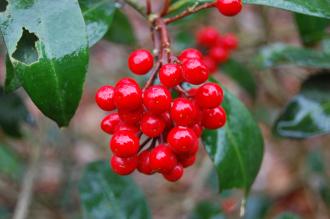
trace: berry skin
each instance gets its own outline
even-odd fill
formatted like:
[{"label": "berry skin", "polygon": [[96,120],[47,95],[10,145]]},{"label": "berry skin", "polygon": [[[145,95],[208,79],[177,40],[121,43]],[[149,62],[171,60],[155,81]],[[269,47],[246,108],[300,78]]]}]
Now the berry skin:
[{"label": "berry skin", "polygon": [[125,123],[129,125],[137,125],[140,121],[142,117],[143,111],[143,109],[141,108],[139,108],[135,110],[118,110],[118,113],[121,120]]},{"label": "berry skin", "polygon": [[190,59],[183,62],[183,77],[185,81],[192,84],[197,85],[204,83],[208,78],[209,73],[208,69],[202,61],[201,59]]},{"label": "berry skin", "polygon": [[216,107],[220,105],[222,101],[224,96],[222,88],[218,85],[214,83],[209,82],[202,85],[202,86],[198,88],[195,98],[196,102],[200,108],[212,108]]},{"label": "berry skin", "polygon": [[130,54],[128,61],[128,65],[130,70],[134,73],[138,75],[142,75],[146,74],[150,71],[153,66],[153,58],[152,54],[149,51],[142,49],[138,50],[136,50]]},{"label": "berry skin", "polygon": [[143,100],[144,105],[149,111],[153,113],[158,114],[168,111],[169,111],[171,104],[172,98],[170,93],[168,89],[165,87],[161,85],[155,85],[148,88],[148,89],[144,91]]},{"label": "berry skin", "polygon": [[138,163],[138,159],[137,156],[136,156],[125,158],[120,157],[113,155],[110,161],[110,164],[114,172],[120,175],[127,175],[133,172],[136,168]]},{"label": "berry skin", "polygon": [[165,145],[160,145],[152,149],[150,156],[150,162],[152,169],[161,173],[164,173],[172,171],[175,166],[176,166],[177,162],[175,155],[169,147]]},{"label": "berry skin", "polygon": [[227,34],[222,37],[221,38],[220,40],[222,45],[226,48],[230,50],[236,49],[238,46],[238,41],[237,37],[233,34]]},{"label": "berry skin", "polygon": [[207,56],[206,55],[203,59],[203,62],[208,69],[210,74],[211,74],[217,71],[217,64],[211,57]]},{"label": "berry skin", "polygon": [[104,117],[104,118],[101,123],[101,129],[105,132],[109,134],[113,134],[115,131],[117,127],[120,122],[120,119],[118,113],[112,113]]},{"label": "berry skin", "polygon": [[114,98],[114,88],[113,86],[105,85],[98,89],[98,90],[95,96],[95,100],[99,107],[103,110],[107,111],[111,111],[115,109]]},{"label": "berry skin", "polygon": [[130,125],[123,122],[120,122],[117,127],[116,126],[115,132],[124,131],[129,131],[135,133],[137,133],[139,130],[139,128],[133,125]]},{"label": "berry skin", "polygon": [[211,47],[216,43],[219,36],[219,34],[217,30],[215,28],[211,27],[203,27],[205,28],[201,28],[197,33],[197,43],[202,46],[209,48]]},{"label": "berry skin", "polygon": [[154,173],[154,172],[151,166],[150,161],[150,151],[148,150],[144,151],[138,156],[138,163],[137,167],[138,171],[147,175],[150,175]]},{"label": "berry skin", "polygon": [[192,146],[195,145],[198,140],[193,130],[189,128],[183,127],[174,127],[169,133],[167,137],[167,142],[168,142],[171,149],[177,154],[190,154],[193,148]]},{"label": "berry skin", "polygon": [[217,0],[216,2],[216,6],[220,13],[226,16],[234,16],[238,14],[242,9],[242,0]]},{"label": "berry skin", "polygon": [[165,129],[168,129],[172,128],[173,124],[172,123],[171,117],[169,112],[166,112],[161,115],[161,116],[163,120],[165,123]]},{"label": "berry skin", "polygon": [[178,162],[181,163],[184,168],[186,168],[193,165],[195,163],[196,159],[196,155],[188,155],[190,156],[184,155],[182,155],[178,157]]},{"label": "berry skin", "polygon": [[165,122],[162,118],[155,115],[149,114],[145,114],[147,115],[144,115],[141,121],[140,126],[141,131],[147,136],[153,138],[158,136],[164,131],[165,127]]},{"label": "berry skin", "polygon": [[181,62],[183,62],[190,59],[202,59],[203,55],[202,54],[199,50],[193,48],[189,48],[184,50],[180,53],[179,57],[178,57]]},{"label": "berry skin", "polygon": [[167,87],[174,87],[178,85],[183,81],[182,72],[182,66],[178,64],[166,64],[162,66],[159,72],[159,78],[162,84],[166,86]]},{"label": "berry skin", "polygon": [[196,105],[191,101],[185,98],[178,98],[174,100],[173,103],[171,110],[171,117],[174,122],[177,126],[189,126],[193,124],[195,122],[197,114],[198,113]]},{"label": "berry skin", "polygon": [[168,180],[169,181],[174,182],[179,180],[183,175],[184,170],[182,165],[181,164],[177,164],[173,169],[173,170],[167,173],[163,173],[164,178]]},{"label": "berry skin", "polygon": [[221,106],[218,106],[218,107],[210,109],[205,109],[203,112],[202,120],[202,124],[205,128],[210,129],[217,129],[224,126],[226,122],[226,114],[224,110]]},{"label": "berry skin", "polygon": [[128,77],[124,77],[126,78],[123,78],[116,83],[115,87],[118,87],[122,85],[130,84],[134,85],[138,87],[139,86],[137,82],[133,79]]},{"label": "berry skin", "polygon": [[113,153],[117,156],[122,157],[124,158],[133,156],[137,154],[139,149],[139,139],[135,134],[134,132],[128,131],[119,131],[114,134],[110,142],[110,147]]},{"label": "berry skin", "polygon": [[203,127],[199,124],[195,123],[197,124],[194,124],[191,128],[194,132],[195,134],[198,138],[201,137],[203,131]]},{"label": "berry skin", "polygon": [[115,103],[117,108],[120,110],[134,110],[141,107],[142,103],[142,92],[138,85],[133,84],[135,83],[122,82],[115,87],[114,98]]},{"label": "berry skin", "polygon": [[208,53],[209,57],[210,57],[217,63],[223,63],[227,61],[229,57],[229,54],[228,49],[227,51],[224,47],[218,46],[217,47],[213,47],[213,48],[209,50],[209,55]]}]

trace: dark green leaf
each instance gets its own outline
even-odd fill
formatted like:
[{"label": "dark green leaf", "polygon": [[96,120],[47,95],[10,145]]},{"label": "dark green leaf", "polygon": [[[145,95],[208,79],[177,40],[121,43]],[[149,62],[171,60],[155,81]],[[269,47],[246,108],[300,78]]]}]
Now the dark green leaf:
[{"label": "dark green leaf", "polygon": [[283,213],[276,217],[276,219],[299,219],[301,218],[297,215],[289,212],[284,212],[286,213]]},{"label": "dark green leaf", "polygon": [[223,219],[225,218],[223,214],[221,213],[220,208],[220,203],[213,202],[207,201],[202,201],[201,203],[200,201],[194,209],[192,213],[189,217],[189,219]]},{"label": "dark green leaf", "polygon": [[84,218],[89,219],[150,219],[151,217],[145,200],[142,192],[135,184],[132,178],[120,176],[112,172],[107,162],[100,161],[90,164],[87,168],[79,184],[80,196],[84,211]]},{"label": "dark green leaf", "polygon": [[226,74],[232,78],[234,80],[252,96],[255,97],[256,93],[256,83],[253,77],[251,72],[244,66],[238,62],[232,59],[230,59],[225,63],[221,65],[221,70]]},{"label": "dark green leaf", "polygon": [[87,31],[89,43],[90,48],[92,46],[104,37],[112,23],[114,15],[116,8],[116,0],[78,0],[85,20]]},{"label": "dark green leaf", "polygon": [[23,166],[20,160],[17,155],[6,146],[0,143],[0,174],[8,176],[15,179],[19,179],[17,178],[21,175],[23,168]]},{"label": "dark green leaf", "polygon": [[225,90],[225,96],[223,106],[227,114],[227,123],[224,128],[216,130],[210,130],[204,131],[203,138],[204,145],[216,168],[219,180],[219,185],[220,191],[228,189],[239,188],[244,189],[247,194],[259,171],[263,156],[263,139],[259,127],[246,107],[233,95],[227,90]]},{"label": "dark green leaf", "polygon": [[19,79],[14,70],[14,68],[8,56],[6,56],[6,62],[5,60],[6,66],[6,76],[5,85],[4,89],[6,93],[9,93],[14,91],[20,87],[22,86],[22,85]]},{"label": "dark green leaf", "polygon": [[330,54],[330,38],[326,38],[328,39],[324,39],[321,44],[322,48],[324,53],[329,54]]},{"label": "dark green leaf", "polygon": [[36,0],[32,1],[20,0],[10,2],[5,12],[0,14],[0,29],[2,33],[14,71],[22,85],[33,101],[44,114],[57,122],[61,126],[67,125],[75,112],[80,100],[88,62],[88,44],[84,21],[78,4],[76,0]]},{"label": "dark green leaf", "polygon": [[330,73],[326,72],[313,76],[304,82],[300,91],[289,103],[282,114],[279,117],[275,124],[274,129],[277,134],[284,137],[297,138],[306,138],[318,135],[325,134],[330,132]]}]

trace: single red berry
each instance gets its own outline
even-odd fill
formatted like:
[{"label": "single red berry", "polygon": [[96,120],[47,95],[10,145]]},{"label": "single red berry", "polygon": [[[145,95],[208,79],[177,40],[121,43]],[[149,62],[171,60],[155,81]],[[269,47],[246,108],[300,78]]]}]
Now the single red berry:
[{"label": "single red berry", "polygon": [[203,62],[208,69],[210,74],[211,74],[217,71],[217,64],[211,57],[207,56],[206,55],[203,59]]},{"label": "single red berry", "polygon": [[202,46],[209,48],[211,47],[216,43],[219,36],[219,34],[217,30],[215,28],[211,27],[203,27],[205,28],[201,28],[197,33],[197,43]]},{"label": "single red berry", "polygon": [[202,85],[202,86],[198,88],[195,98],[196,102],[200,108],[213,108],[219,106],[222,102],[224,96],[222,88],[218,85],[215,83],[209,82]]},{"label": "single red berry", "polygon": [[192,88],[188,90],[188,94],[193,97],[195,96],[197,92],[197,88],[193,87]]},{"label": "single red berry", "polygon": [[98,90],[95,96],[95,100],[99,107],[104,110],[107,111],[111,111],[115,109],[114,98],[114,88],[113,86],[105,85],[98,89]]},{"label": "single red berry", "polygon": [[237,37],[233,34],[229,33],[230,34],[227,34],[223,36],[222,36],[220,40],[222,45],[226,48],[230,50],[236,49],[238,46],[238,41]]},{"label": "single red berry", "polygon": [[150,114],[145,114],[142,118],[140,125],[140,128],[143,133],[147,136],[153,138],[158,136],[164,131],[165,127],[165,121],[159,116],[153,115],[149,113]]},{"label": "single red berry", "polygon": [[193,165],[195,163],[196,159],[196,155],[180,155],[182,156],[178,156],[178,162],[181,163],[184,168],[186,168]]},{"label": "single red berry", "polygon": [[111,140],[110,143],[110,147],[112,151],[116,156],[123,157],[129,157],[133,156],[137,154],[139,149],[139,139],[135,134],[134,132],[128,131],[118,131],[113,135]]},{"label": "single red berry", "polygon": [[160,85],[154,85],[145,90],[143,96],[143,102],[145,107],[150,111],[157,114],[169,111],[171,104],[172,99],[171,94],[168,89],[164,86]]},{"label": "single red berry", "polygon": [[186,156],[191,155],[189,156],[196,155],[199,149],[199,143],[197,140],[196,142],[193,146],[192,144],[192,148],[189,154],[186,154],[188,155]]},{"label": "single red berry", "polygon": [[185,81],[192,84],[197,85],[204,83],[208,78],[208,76],[209,72],[207,67],[203,62],[201,59],[190,59],[183,62],[183,77]]},{"label": "single red berry", "polygon": [[202,124],[205,128],[210,129],[217,129],[224,126],[226,122],[226,114],[224,110],[221,106],[218,106],[218,107],[210,109],[205,109],[203,112]]},{"label": "single red berry", "polygon": [[129,131],[135,133],[137,133],[139,131],[139,127],[137,127],[134,125],[127,124],[121,121],[115,129],[115,132],[124,131]]},{"label": "single red berry", "polygon": [[136,156],[125,158],[120,157],[113,155],[110,161],[110,164],[114,172],[120,175],[127,175],[133,172],[136,168],[138,163],[138,159],[137,156]]},{"label": "single red berry", "polygon": [[180,53],[179,57],[178,57],[181,62],[183,62],[189,59],[202,59],[203,55],[202,54],[199,50],[193,48],[189,48],[184,50]]},{"label": "single red berry", "polygon": [[171,109],[171,117],[174,122],[177,126],[189,126],[195,123],[197,115],[197,108],[195,104],[191,101],[185,98],[178,98],[173,101],[173,103]]},{"label": "single red berry", "polygon": [[182,66],[179,64],[166,64],[162,66],[159,72],[159,78],[162,84],[166,86],[167,87],[174,87],[179,84],[183,81],[182,72]]},{"label": "single red berry", "polygon": [[174,182],[179,180],[183,175],[184,170],[182,165],[180,164],[178,164],[172,169],[173,170],[167,173],[163,173],[164,178],[168,180],[169,181]]},{"label": "single red berry", "polygon": [[114,99],[116,105],[119,110],[132,110],[140,108],[142,104],[142,92],[139,86],[134,84],[135,83],[123,83],[123,82],[118,84],[115,88]]},{"label": "single red berry", "polygon": [[228,50],[223,47],[217,46],[218,47],[213,47],[213,48],[209,50],[209,54],[208,54],[210,58],[211,58],[215,61],[213,62],[219,63],[223,63],[227,61],[229,57],[229,53]]},{"label": "single red berry", "polygon": [[132,125],[137,125],[140,121],[142,117],[144,111],[142,107],[137,109],[131,110],[118,110],[118,113],[121,120],[127,124]]},{"label": "single red berry", "polygon": [[160,145],[152,149],[150,156],[150,163],[153,170],[163,173],[169,172],[173,170],[177,163],[176,157],[172,151],[168,146],[164,145]]},{"label": "single red berry", "polygon": [[216,6],[220,13],[226,16],[234,16],[238,14],[241,11],[242,7],[242,0],[217,0],[216,5]]},{"label": "single red berry", "polygon": [[118,113],[112,113],[104,117],[104,118],[101,123],[101,129],[105,132],[109,134],[113,134],[115,131],[117,127],[120,122],[120,119]]},{"label": "single red berry", "polygon": [[192,147],[198,140],[193,130],[189,128],[183,127],[174,127],[169,133],[167,137],[167,142],[168,142],[171,149],[177,154],[186,154],[186,153],[190,154],[193,147]]},{"label": "single red berry", "polygon": [[147,175],[150,175],[154,173],[154,172],[151,166],[150,161],[150,153],[152,153],[148,150],[144,150],[146,151],[141,152],[139,156],[138,157],[138,165],[137,167],[138,171]]},{"label": "single red berry", "polygon": [[148,51],[143,49],[138,49],[140,50],[136,50],[130,54],[128,61],[128,65],[130,70],[134,73],[138,75],[143,75],[149,72],[153,66],[153,58],[152,54]]},{"label": "single red berry", "polygon": [[197,123],[195,124],[190,128],[195,132],[195,133],[197,137],[201,137],[203,131],[203,127],[199,124]]},{"label": "single red berry", "polygon": [[116,83],[115,87],[118,87],[122,85],[131,84],[136,86],[139,87],[138,83],[132,78],[126,77],[124,78],[123,78]]}]

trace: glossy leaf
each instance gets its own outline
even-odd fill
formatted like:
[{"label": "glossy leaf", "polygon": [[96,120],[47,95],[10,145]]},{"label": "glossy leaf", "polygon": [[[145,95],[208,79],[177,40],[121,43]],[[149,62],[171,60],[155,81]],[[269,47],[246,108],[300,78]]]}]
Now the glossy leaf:
[{"label": "glossy leaf", "polygon": [[210,157],[214,163],[217,171],[220,191],[236,188],[243,189],[247,194],[257,175],[260,168],[263,156],[263,139],[259,127],[246,107],[233,95],[227,90],[225,90],[225,96],[223,106],[227,114],[227,122],[224,128],[216,130],[210,130],[204,131],[203,138],[203,142]]},{"label": "glossy leaf", "polygon": [[284,137],[297,138],[306,138],[324,134],[330,133],[330,75],[328,72],[313,76],[303,83],[301,90],[289,103],[279,117],[275,124],[274,129],[277,134]]},{"label": "glossy leaf", "polygon": [[5,60],[6,68],[6,77],[4,90],[7,94],[8,93],[15,91],[17,89],[22,86],[22,85],[18,77],[15,72],[14,68],[8,56],[6,56],[6,62]]},{"label": "glossy leaf", "polygon": [[89,43],[90,48],[92,46],[104,37],[112,23],[114,16],[116,8],[116,1],[112,0],[78,0],[85,20],[87,31]]},{"label": "glossy leaf", "polygon": [[59,126],[64,126],[68,124],[75,112],[80,100],[88,62],[88,50],[87,36],[84,21],[77,1],[73,0],[36,0],[32,1],[18,0],[16,1],[11,1],[5,12],[0,14],[0,29],[2,33],[15,74],[33,101],[44,114],[57,122]]},{"label": "glossy leaf", "polygon": [[23,170],[23,166],[18,156],[11,150],[6,146],[0,143],[0,174],[3,175],[8,176],[12,178],[17,179],[21,175]]},{"label": "glossy leaf", "polygon": [[99,161],[88,165],[79,183],[80,197],[84,212],[84,218],[89,219],[147,219],[151,218],[147,205],[142,192],[135,184],[132,178],[120,176],[112,172],[109,166],[108,162]]},{"label": "glossy leaf", "polygon": [[225,219],[224,215],[221,213],[220,208],[220,203],[207,201],[202,201],[198,203],[193,210],[193,211],[189,217],[189,219]]}]

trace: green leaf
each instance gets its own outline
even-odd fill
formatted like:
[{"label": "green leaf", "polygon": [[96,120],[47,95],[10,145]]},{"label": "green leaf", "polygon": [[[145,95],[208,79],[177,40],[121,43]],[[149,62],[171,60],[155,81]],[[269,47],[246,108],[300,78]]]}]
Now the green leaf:
[{"label": "green leaf", "polygon": [[221,213],[220,208],[220,203],[207,201],[201,201],[195,207],[192,213],[189,217],[189,219],[223,219],[225,218],[223,214]]},{"label": "green leaf", "polygon": [[79,183],[80,197],[84,212],[84,218],[89,219],[151,219],[150,213],[142,192],[136,185],[131,177],[124,177],[113,173],[109,166],[108,162],[99,161],[91,164],[87,167],[84,174]]},{"label": "green leaf", "polygon": [[325,35],[326,37],[326,27],[330,24],[330,20],[322,18],[307,15],[296,13],[294,15],[298,30],[300,34],[300,37],[305,46],[310,46],[314,45],[324,38]]},{"label": "green leaf", "polygon": [[221,69],[222,71],[233,79],[253,97],[257,96],[256,95],[256,83],[253,77],[251,72],[243,65],[236,61],[230,58],[227,62],[221,65]]},{"label": "green leaf", "polygon": [[11,62],[9,57],[7,55],[6,58],[6,62],[5,60],[6,68],[6,77],[4,90],[7,94],[8,93],[12,92],[16,90],[20,87],[22,86],[22,85],[18,77],[15,72],[14,68]]},{"label": "green leaf", "polygon": [[0,143],[0,174],[2,175],[6,175],[14,179],[18,179],[19,177],[22,173],[23,169],[23,165],[20,160],[18,156],[11,150],[6,146]]},{"label": "green leaf", "polygon": [[259,127],[246,107],[233,95],[227,90],[225,90],[225,96],[223,106],[227,114],[227,122],[224,128],[216,130],[205,130],[202,139],[206,148],[206,150],[214,163],[218,174],[220,191],[236,188],[244,189],[247,194],[259,171],[263,156],[263,139]]},{"label": "green leaf", "polygon": [[276,219],[299,219],[301,218],[297,215],[293,213],[288,212],[284,212],[286,213],[283,213],[276,217]]},{"label": "green leaf", "polygon": [[3,36],[14,71],[22,85],[38,108],[47,116],[57,122],[59,126],[64,126],[68,124],[75,112],[80,100],[88,62],[88,44],[84,21],[78,4],[76,0],[17,0],[15,1],[10,1],[6,11],[0,14],[0,29]]},{"label": "green leaf", "polygon": [[115,43],[125,44],[129,45],[133,45],[137,42],[135,37],[133,28],[127,16],[119,10],[115,12],[113,24],[107,33],[105,37],[108,40]]},{"label": "green leaf", "polygon": [[89,42],[89,46],[91,47],[100,40],[104,37],[112,23],[114,16],[116,8],[116,0],[78,0],[85,20]]},{"label": "green leaf", "polygon": [[296,138],[306,138],[324,134],[330,133],[330,75],[328,71],[311,77],[304,82],[300,91],[289,103],[277,120],[274,126],[274,131],[279,135],[283,137]]},{"label": "green leaf", "polygon": [[20,127],[20,123],[27,120],[29,118],[29,114],[27,110],[25,105],[20,97],[16,94],[15,93],[5,94],[4,90],[0,86],[0,128],[7,134],[13,137],[21,137]]},{"label": "green leaf", "polygon": [[282,66],[293,65],[302,67],[317,68],[330,68],[330,54],[309,49],[301,48],[293,46],[280,43],[278,43],[263,48],[260,53],[256,58],[256,63],[258,67],[263,68],[268,68]]}]

